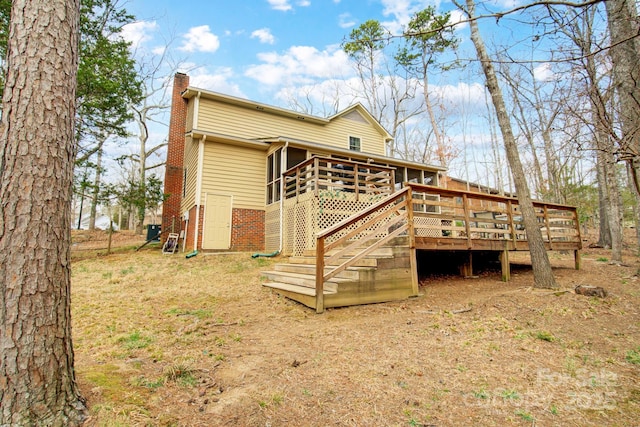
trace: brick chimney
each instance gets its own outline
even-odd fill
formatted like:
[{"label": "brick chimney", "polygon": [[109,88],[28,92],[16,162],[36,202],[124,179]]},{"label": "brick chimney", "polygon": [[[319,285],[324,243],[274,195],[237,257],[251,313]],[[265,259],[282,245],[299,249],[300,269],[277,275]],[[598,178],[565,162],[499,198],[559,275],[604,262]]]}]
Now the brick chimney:
[{"label": "brick chimney", "polygon": [[189,76],[182,73],[176,73],[174,77],[169,128],[167,155],[165,174],[164,193],[170,196],[163,202],[162,221],[162,232],[179,232],[181,227],[181,205],[183,186],[184,156],[187,110],[188,101],[181,96],[182,92],[189,86]]}]

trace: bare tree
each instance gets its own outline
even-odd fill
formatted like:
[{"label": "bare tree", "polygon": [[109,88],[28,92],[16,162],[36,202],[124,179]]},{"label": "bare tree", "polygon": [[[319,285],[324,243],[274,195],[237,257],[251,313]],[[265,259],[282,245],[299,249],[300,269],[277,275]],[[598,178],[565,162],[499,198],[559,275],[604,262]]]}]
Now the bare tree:
[{"label": "bare tree", "polygon": [[469,17],[470,21],[471,38],[475,47],[478,59],[481,64],[486,80],[487,87],[492,99],[511,171],[513,177],[529,245],[534,276],[534,286],[540,288],[556,288],[557,286],[548,257],[531,198],[524,171],[518,152],[517,144],[513,133],[509,116],[493,65],[480,34],[475,16],[475,4],[473,0],[466,0],[466,10],[459,6]]},{"label": "bare tree", "polygon": [[[561,14],[551,9],[550,14],[564,38],[569,40],[575,46],[577,61],[573,61],[573,73],[579,76],[583,89],[571,91],[571,96],[582,93],[581,100],[586,98],[586,102],[580,102],[575,108],[568,103],[570,112],[577,118],[590,133],[589,138],[592,142],[595,152],[599,199],[600,225],[599,244],[604,247],[610,247],[612,251],[611,260],[617,263],[622,263],[622,216],[621,199],[617,175],[616,148],[613,143],[617,138],[614,122],[612,89],[610,85],[611,75],[600,71],[609,68],[598,62],[607,60],[596,55],[594,47],[598,42],[595,38],[595,24],[597,8],[593,6],[577,11],[570,8]],[[586,109],[580,105],[587,105]]]},{"label": "bare tree", "polygon": [[137,233],[141,235],[147,210],[147,190],[148,172],[166,164],[161,160],[151,164],[154,155],[161,159],[160,152],[167,144],[166,139],[160,142],[150,143],[151,130],[152,126],[167,126],[164,117],[165,113],[170,107],[170,102],[168,89],[172,81],[171,77],[179,66],[173,63],[172,59],[168,54],[168,49],[164,49],[161,55],[142,56],[138,63],[139,68],[138,73],[142,82],[142,95],[139,102],[131,105],[134,121],[138,129],[134,134],[137,140],[137,153],[124,156],[134,162],[137,169],[132,181],[137,182],[139,197],[135,204],[137,211],[135,217],[135,228]]},{"label": "bare tree", "polygon": [[86,407],[75,380],[70,307],[70,207],[74,157],[74,128],[76,77],[78,61],[78,34],[79,0],[13,0],[8,47],[6,84],[3,96],[3,108],[0,138],[0,347],[0,425],[67,426],[79,425],[86,416]]},{"label": "bare tree", "polygon": [[612,62],[612,68],[614,85],[618,98],[619,107],[618,112],[622,126],[619,144],[623,158],[632,162],[632,169],[636,191],[640,193],[638,170],[640,166],[640,41],[638,37],[640,33],[640,23],[637,12],[637,3],[632,0],[607,0],[605,4],[611,43],[610,54]]}]

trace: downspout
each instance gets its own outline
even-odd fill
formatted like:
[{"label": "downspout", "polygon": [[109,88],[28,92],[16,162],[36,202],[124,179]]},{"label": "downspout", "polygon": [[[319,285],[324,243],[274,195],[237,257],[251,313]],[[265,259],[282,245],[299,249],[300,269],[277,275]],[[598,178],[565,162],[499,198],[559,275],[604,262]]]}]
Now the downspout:
[{"label": "downspout", "polygon": [[279,253],[282,253],[283,247],[284,223],[283,225],[284,213],[283,214],[285,194],[284,177],[283,172],[286,171],[285,166],[287,161],[288,155],[288,149],[289,141],[286,141],[282,152],[286,155],[281,156],[281,187],[280,192],[281,196],[280,201],[280,208],[279,212],[280,218],[279,217],[280,224],[279,249]]},{"label": "downspout", "polygon": [[199,140],[198,153],[198,158],[197,173],[195,194],[196,212],[195,224],[194,233],[194,244],[193,251],[197,251],[198,249],[199,224],[200,220],[200,213],[202,190],[202,181],[204,157],[204,147],[206,139],[206,134]]},{"label": "downspout", "polygon": [[[200,145],[204,143],[205,138],[199,141],[198,156],[198,168],[196,172],[196,186],[194,198],[194,201],[196,208],[195,229],[194,234],[194,244],[193,251],[197,250],[198,246],[198,237],[199,217],[201,197],[201,171],[200,167],[201,159],[201,149]],[[193,119],[191,129],[198,129],[199,103],[201,93],[199,90],[194,100]]]},{"label": "downspout", "polygon": [[186,244],[187,236],[189,221],[188,215],[188,211],[187,210],[187,215],[185,215],[186,219],[185,220],[185,226],[182,235],[183,240],[182,245],[182,252],[185,252],[186,248]]}]

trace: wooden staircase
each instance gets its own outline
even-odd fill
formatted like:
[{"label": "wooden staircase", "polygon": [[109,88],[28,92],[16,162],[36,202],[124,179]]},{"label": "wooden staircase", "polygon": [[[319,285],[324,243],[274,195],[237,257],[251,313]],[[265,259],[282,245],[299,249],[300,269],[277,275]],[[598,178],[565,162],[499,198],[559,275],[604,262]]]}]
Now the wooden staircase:
[{"label": "wooden staircase", "polygon": [[[376,303],[406,299],[415,294],[412,282],[409,243],[407,236],[396,238],[359,259],[355,263],[324,282],[323,291],[324,308]],[[290,257],[287,263],[277,264],[272,271],[266,271],[262,273],[267,279],[263,286],[274,289],[277,293],[317,310],[316,285],[316,259],[315,252],[308,252],[301,256]],[[324,269],[327,274],[355,254],[347,254],[337,259],[336,265],[325,265]],[[325,259],[329,260],[338,249],[325,253]]]}]

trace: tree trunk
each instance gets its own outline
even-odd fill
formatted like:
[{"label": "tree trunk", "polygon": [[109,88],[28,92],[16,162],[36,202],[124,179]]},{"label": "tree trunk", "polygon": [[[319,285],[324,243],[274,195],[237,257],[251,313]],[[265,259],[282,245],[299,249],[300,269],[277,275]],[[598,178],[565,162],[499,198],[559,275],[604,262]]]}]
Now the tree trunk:
[{"label": "tree trunk", "polygon": [[[640,255],[640,196],[637,192],[633,192],[634,194],[634,203],[633,207],[634,217],[635,230],[636,234],[636,243],[638,247],[638,252]],[[627,163],[627,174],[629,186],[633,185],[634,176],[632,169],[634,164],[630,163]]]},{"label": "tree trunk", "polygon": [[602,153],[598,151],[596,157],[596,167],[598,187],[598,193],[599,231],[598,246],[605,248],[611,248],[611,232],[609,220],[609,209],[607,205],[608,195],[607,175],[605,172],[605,162]]},{"label": "tree trunk", "polygon": [[99,201],[99,195],[101,183],[102,171],[102,167],[103,145],[107,138],[103,138],[99,143],[99,148],[98,146],[94,181],[93,185],[91,203],[91,207],[89,221],[89,230],[95,230],[95,226],[97,213],[97,208]]},{"label": "tree trunk", "polygon": [[473,0],[466,0],[470,22],[471,37],[484,72],[488,90],[491,96],[502,135],[506,153],[511,169],[529,245],[534,276],[534,286],[538,288],[557,288],[538,222],[529,191],[521,161],[519,157],[516,141],[512,131],[510,120],[494,68],[479,32],[477,21],[473,19],[475,15],[475,5]]},{"label": "tree trunk", "polygon": [[78,47],[79,0],[13,0],[7,56],[7,70],[0,137],[0,318],[0,425],[59,426],[79,425],[86,416],[86,407],[75,380],[70,311],[70,244],[72,179],[73,175],[75,96]]},{"label": "tree trunk", "polygon": [[619,106],[618,111],[622,125],[622,136],[620,144],[620,149],[627,159],[640,157],[640,42],[637,37],[640,30],[640,24],[637,18],[636,2],[632,0],[609,0],[605,2],[608,25],[612,46],[610,50],[611,55],[614,86],[619,98]]},{"label": "tree trunk", "polygon": [[613,148],[609,146],[605,152],[604,150],[605,160],[604,171],[606,175],[606,179],[605,184],[607,187],[605,202],[608,207],[608,214],[609,226],[611,237],[611,262],[622,264],[622,248],[623,244],[622,233],[622,220],[621,197],[619,192],[616,168],[616,163],[613,154],[608,150]]}]

